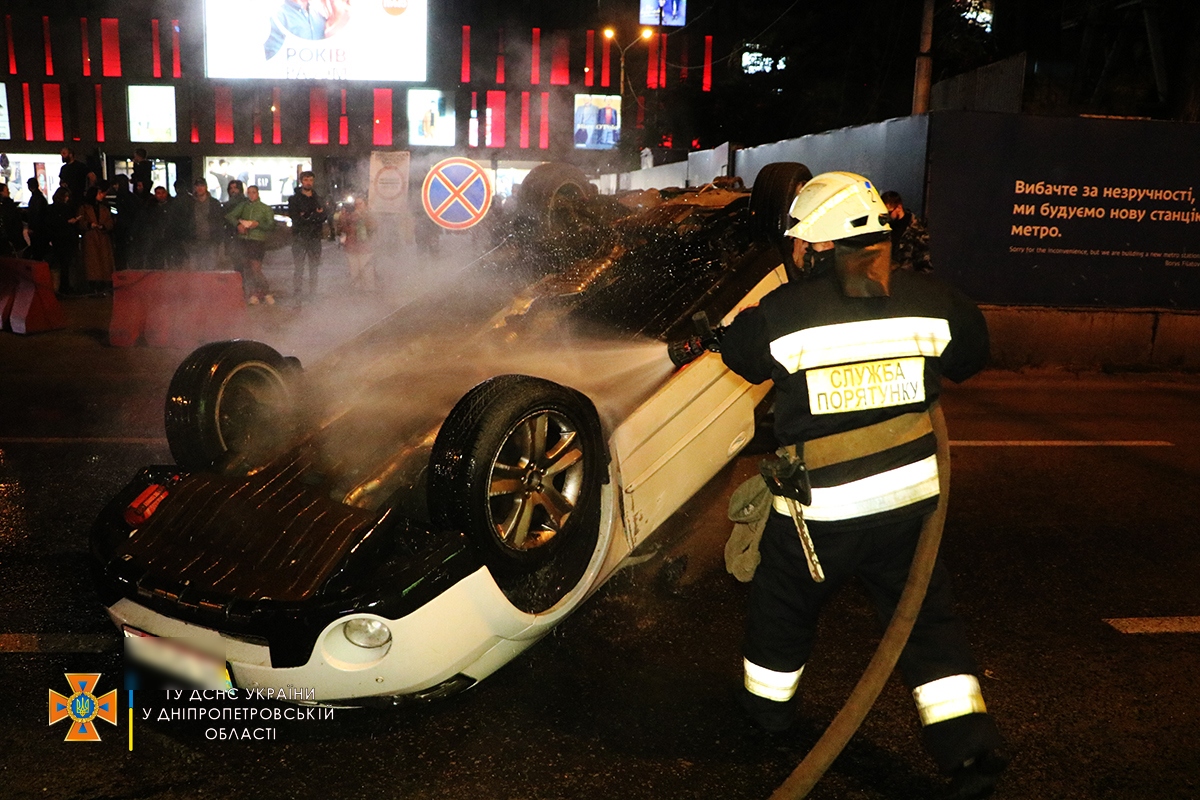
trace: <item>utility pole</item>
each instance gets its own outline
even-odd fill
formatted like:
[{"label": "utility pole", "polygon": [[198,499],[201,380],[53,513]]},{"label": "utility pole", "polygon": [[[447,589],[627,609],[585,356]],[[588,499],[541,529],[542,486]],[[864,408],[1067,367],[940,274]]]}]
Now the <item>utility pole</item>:
[{"label": "utility pole", "polygon": [[920,50],[916,62],[912,115],[928,113],[932,76],[932,34],[934,14],[934,0],[925,0],[921,34]]}]

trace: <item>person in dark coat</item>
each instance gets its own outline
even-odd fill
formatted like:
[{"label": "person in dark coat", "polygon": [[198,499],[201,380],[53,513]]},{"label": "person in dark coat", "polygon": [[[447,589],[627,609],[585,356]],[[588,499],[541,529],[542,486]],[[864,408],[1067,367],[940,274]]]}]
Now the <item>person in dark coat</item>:
[{"label": "person in dark coat", "polygon": [[[892,271],[888,212],[870,181],[853,173],[833,172],[815,176],[794,197],[789,215],[798,222],[784,233],[795,240],[792,256],[800,274],[739,313],[720,338],[720,355],[730,369],[753,384],[771,380],[776,390],[774,428],[792,466],[785,479],[795,492],[775,497],[762,537],[748,604],[741,703],[755,723],[770,731],[787,730],[796,716],[795,695],[813,648],[820,611],[839,586],[852,577],[860,578],[882,621],[891,619],[908,577],[926,515],[937,507],[945,476],[940,474],[938,422],[941,378],[963,381],[983,368],[990,350],[986,321],[975,304],[947,285],[906,270]],[[982,671],[973,657],[962,621],[953,611],[949,573],[939,557],[898,665],[916,703],[924,745],[951,780],[951,796],[959,800],[989,797],[1008,762],[1003,740],[985,704],[978,678]]]},{"label": "person in dark coat", "polygon": [[225,213],[219,201],[209,193],[206,180],[201,177],[194,180],[194,193],[190,201],[183,201],[190,211],[187,221],[189,249],[188,261],[191,270],[214,270],[219,268],[221,246],[225,238]]},{"label": "person in dark coat", "polygon": [[[134,150],[131,184],[135,192],[144,196],[149,196],[153,185],[152,162],[148,160],[146,151],[143,147]],[[137,188],[140,182],[142,189]]]},{"label": "person in dark coat", "polygon": [[114,220],[110,210],[105,202],[106,194],[103,186],[95,186],[88,189],[85,201],[78,209],[77,224],[82,234],[81,252],[84,275],[91,293],[104,293],[112,289],[112,274],[114,270],[114,252],[112,238]]},{"label": "person in dark coat", "polygon": [[72,205],[72,212],[84,201],[85,195],[89,180],[89,169],[85,163],[77,160],[73,150],[69,147],[65,147],[60,151],[63,163],[59,173],[59,179],[61,184],[66,186],[69,192],[69,201]]},{"label": "person in dark coat", "polygon": [[61,186],[54,194],[48,210],[48,219],[51,244],[51,251],[49,263],[53,274],[58,277],[58,291],[62,294],[72,294],[74,286],[72,274],[78,257],[79,243],[78,218],[71,204],[69,190]]},{"label": "person in dark coat", "polygon": [[24,231],[24,226],[17,203],[11,197],[8,183],[0,183],[0,241],[0,250],[9,255],[21,255],[27,247]]},{"label": "person in dark coat", "polygon": [[31,195],[26,208],[26,221],[29,231],[30,245],[26,252],[25,257],[35,260],[44,260],[49,253],[50,243],[49,214],[49,204],[45,196],[41,191],[36,177],[30,177],[26,183]]}]

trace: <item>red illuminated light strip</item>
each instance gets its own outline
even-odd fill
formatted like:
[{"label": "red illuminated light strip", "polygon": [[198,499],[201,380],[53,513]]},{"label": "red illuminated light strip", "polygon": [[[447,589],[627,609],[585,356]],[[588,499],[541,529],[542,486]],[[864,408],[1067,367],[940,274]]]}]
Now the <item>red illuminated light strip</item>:
[{"label": "red illuminated light strip", "polygon": [[462,46],[460,82],[465,83],[470,83],[470,26],[465,24],[462,28]]},{"label": "red illuminated light strip", "polygon": [[595,30],[587,30],[586,37],[585,66],[584,65],[585,79],[585,85],[591,88],[594,84],[595,41]]},{"label": "red illuminated light strip", "polygon": [[214,90],[215,110],[214,143],[219,144],[232,144],[234,140],[232,88],[227,86],[216,86]]},{"label": "red illuminated light strip", "polygon": [[658,82],[660,88],[666,88],[666,67],[667,45],[667,34],[661,34],[660,38],[658,74]]},{"label": "red illuminated light strip", "polygon": [[12,19],[11,15],[5,15],[5,26],[9,64],[9,72],[13,75],[17,75],[17,67],[12,29]]},{"label": "red illuminated light strip", "polygon": [[505,148],[506,134],[506,93],[502,91],[488,91],[486,95],[487,109],[491,116],[490,124],[487,129],[487,135],[484,140],[487,147]]},{"label": "red illuminated light strip", "polygon": [[570,45],[569,38],[565,32],[555,32],[552,39],[551,73],[550,78],[551,85],[569,85],[570,81],[569,65],[570,61],[569,49]]},{"label": "red illuminated light strip", "polygon": [[153,77],[158,78],[162,78],[160,40],[160,27],[158,19],[151,19],[151,35],[152,63]]},{"label": "red illuminated light strip", "polygon": [[121,77],[121,66],[119,36],[119,21],[114,18],[101,18],[102,72],[103,77]]},{"label": "red illuminated light strip", "polygon": [[33,119],[32,108],[30,93],[30,87],[28,83],[22,83],[24,119],[24,129],[26,141],[32,141],[34,137]]},{"label": "red illuminated light strip", "polygon": [[328,100],[326,90],[322,87],[311,87],[310,92],[310,121],[309,144],[329,144],[328,115]]},{"label": "red illuminated light strip", "polygon": [[42,88],[45,129],[44,133],[46,141],[64,141],[63,119],[61,100],[61,90],[59,84],[44,84]]},{"label": "red illuminated light strip", "polygon": [[80,18],[81,39],[82,49],[82,75],[86,77],[91,77],[91,63],[89,39],[88,22],[87,18]]},{"label": "red illuminated light strip", "polygon": [[42,17],[43,25],[45,62],[46,76],[54,76],[54,70],[52,54],[50,27],[50,19],[47,15]]},{"label": "red illuminated light strip", "polygon": [[393,111],[393,94],[391,88],[375,88],[374,93],[374,107],[373,144],[379,146],[391,146],[393,142],[393,131],[392,127]]},{"label": "red illuminated light strip", "polygon": [[544,149],[548,149],[549,145],[549,92],[541,92],[539,132],[539,148]]},{"label": "red illuminated light strip", "polygon": [[341,112],[339,118],[339,145],[349,145],[347,105],[347,94],[346,89],[341,89]]},{"label": "red illuminated light strip", "polygon": [[710,35],[705,37],[705,48],[703,72],[702,87],[702,91],[706,92],[711,91],[712,83],[712,59],[713,37]]},{"label": "red illuminated light strip", "polygon": [[610,87],[610,50],[611,40],[606,37],[602,39],[602,55],[601,78],[601,87]]},{"label": "red illuminated light strip", "polygon": [[532,28],[532,35],[531,71],[530,82],[533,86],[540,84],[540,52],[541,32],[541,28]]},{"label": "red illuminated light strip", "polygon": [[105,131],[102,94],[102,84],[95,84],[94,88],[95,98],[96,134],[96,141],[101,143],[105,141]]},{"label": "red illuminated light strip", "polygon": [[497,84],[505,84],[505,37],[504,30],[502,27],[498,32],[497,54],[496,65],[496,76],[495,80]]},{"label": "red illuminated light strip", "polygon": [[180,27],[179,20],[172,20],[172,74],[175,79],[181,77],[180,33]]},{"label": "red illuminated light strip", "polygon": [[273,128],[272,141],[273,144],[282,144],[281,115],[281,90],[277,87],[272,88],[272,99],[271,103],[272,117],[272,130]]},{"label": "red illuminated light strip", "polygon": [[530,116],[530,93],[524,90],[521,94],[521,103],[520,130],[519,147],[528,149],[530,140],[529,136]]},{"label": "red illuminated light strip", "polygon": [[659,64],[658,51],[658,39],[654,37],[648,38],[647,88],[652,89],[658,89]]}]

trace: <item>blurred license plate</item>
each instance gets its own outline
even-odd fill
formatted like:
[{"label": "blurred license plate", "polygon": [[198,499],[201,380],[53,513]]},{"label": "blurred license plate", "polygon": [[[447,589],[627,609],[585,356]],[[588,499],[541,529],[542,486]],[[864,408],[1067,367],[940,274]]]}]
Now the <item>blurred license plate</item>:
[{"label": "blurred license plate", "polygon": [[199,688],[222,690],[233,688],[229,672],[225,662],[188,646],[186,640],[158,637],[129,626],[124,626],[126,653],[132,660]]}]

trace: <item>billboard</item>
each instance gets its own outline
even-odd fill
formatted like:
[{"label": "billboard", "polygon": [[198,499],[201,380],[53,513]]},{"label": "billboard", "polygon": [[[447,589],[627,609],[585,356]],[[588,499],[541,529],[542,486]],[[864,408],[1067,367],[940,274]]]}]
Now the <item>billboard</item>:
[{"label": "billboard", "polygon": [[426,77],[427,21],[427,0],[205,0],[204,17],[206,77],[221,79],[424,81]]},{"label": "billboard", "polygon": [[682,26],[686,24],[687,7],[687,0],[640,0],[639,11],[639,24],[653,26]]},{"label": "billboard", "polygon": [[1196,159],[1197,124],[1187,123],[946,111],[931,114],[928,218],[934,270],[980,302],[1060,306],[1200,309],[1200,239],[1192,225],[1200,223],[1200,161]]},{"label": "billboard", "polygon": [[612,149],[619,143],[621,126],[621,97],[616,95],[575,95],[574,136],[574,146],[578,149]]},{"label": "billboard", "polygon": [[10,120],[7,103],[7,88],[5,84],[0,83],[0,139],[6,140],[11,138]]},{"label": "billboard", "polygon": [[175,87],[162,85],[146,86],[131,85],[127,87],[128,107],[129,138],[131,142],[177,142]]},{"label": "billboard", "polygon": [[39,188],[49,201],[59,184],[58,175],[63,163],[59,153],[51,153],[41,154],[0,151],[0,180],[10,186],[10,196],[19,206],[28,203],[29,194],[26,185],[29,178],[37,177]]},{"label": "billboard", "polygon": [[[312,170],[312,162],[310,157],[211,156],[204,159],[204,174],[210,194],[223,201],[228,199],[228,182],[233,179],[241,180],[244,187],[257,186],[260,192],[260,200],[269,205],[279,205],[287,202],[298,186],[300,172]],[[326,194],[318,186],[318,194]]]},{"label": "billboard", "polygon": [[410,89],[407,93],[407,113],[409,133],[408,141],[411,146],[452,146],[456,143],[454,95],[431,89]]}]

